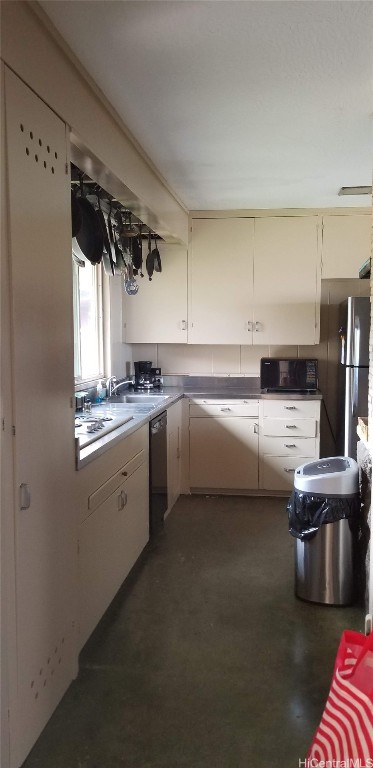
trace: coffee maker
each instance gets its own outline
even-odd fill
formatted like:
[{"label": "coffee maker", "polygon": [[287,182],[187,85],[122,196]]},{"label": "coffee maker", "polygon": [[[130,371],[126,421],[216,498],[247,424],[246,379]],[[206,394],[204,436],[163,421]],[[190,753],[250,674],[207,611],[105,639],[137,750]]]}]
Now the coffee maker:
[{"label": "coffee maker", "polygon": [[161,382],[160,375],[161,377],[161,369],[152,367],[152,361],[138,361],[134,363],[135,375],[134,386],[136,390],[149,390],[160,386]]}]

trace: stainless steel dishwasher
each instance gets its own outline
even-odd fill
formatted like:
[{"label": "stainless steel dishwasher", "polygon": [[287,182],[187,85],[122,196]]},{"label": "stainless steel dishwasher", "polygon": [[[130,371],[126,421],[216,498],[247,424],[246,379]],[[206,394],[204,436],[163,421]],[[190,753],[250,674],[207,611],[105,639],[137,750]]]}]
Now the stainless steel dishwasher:
[{"label": "stainless steel dishwasher", "polygon": [[164,521],[164,516],[168,506],[167,479],[167,412],[165,411],[150,421],[150,469],[149,473],[150,487],[150,510],[149,527],[150,537],[153,537],[163,529]]}]

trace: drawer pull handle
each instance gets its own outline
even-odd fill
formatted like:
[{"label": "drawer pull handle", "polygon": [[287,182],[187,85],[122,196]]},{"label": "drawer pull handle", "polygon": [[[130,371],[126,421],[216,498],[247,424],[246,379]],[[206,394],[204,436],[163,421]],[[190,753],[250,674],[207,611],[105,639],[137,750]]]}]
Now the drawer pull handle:
[{"label": "drawer pull handle", "polygon": [[297,428],[296,425],[285,425],[287,429],[295,429]]},{"label": "drawer pull handle", "polygon": [[221,411],[224,412],[230,412],[231,410],[231,408],[227,407],[221,408]]},{"label": "drawer pull handle", "polygon": [[294,406],[284,406],[284,409],[289,410],[296,410],[296,407]]},{"label": "drawer pull handle", "polygon": [[21,483],[19,487],[20,493],[20,509],[23,510],[29,509],[31,504],[31,495],[28,484],[26,483]]},{"label": "drawer pull handle", "polygon": [[127,494],[125,491],[121,491],[119,495],[118,496],[118,511],[122,511],[126,505],[127,503]]},{"label": "drawer pull handle", "polygon": [[256,423],[254,423],[254,434],[259,434],[259,425]]},{"label": "drawer pull handle", "polygon": [[122,476],[126,477],[128,476],[128,472],[127,471],[123,471],[121,472]]},{"label": "drawer pull handle", "polygon": [[296,444],[284,444],[284,447],[289,448],[296,448]]},{"label": "drawer pull handle", "polygon": [[288,468],[284,468],[284,471],[288,473],[295,473],[295,469]]},{"label": "drawer pull handle", "polygon": [[248,332],[252,332],[253,330],[253,323],[252,321],[248,321],[247,324],[247,330]]}]

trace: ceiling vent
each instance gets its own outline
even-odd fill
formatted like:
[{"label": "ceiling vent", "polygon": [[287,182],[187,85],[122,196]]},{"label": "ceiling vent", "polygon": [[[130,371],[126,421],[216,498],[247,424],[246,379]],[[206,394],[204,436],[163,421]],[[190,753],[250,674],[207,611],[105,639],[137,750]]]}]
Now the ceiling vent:
[{"label": "ceiling vent", "polygon": [[372,186],[352,186],[350,187],[343,187],[339,190],[338,195],[341,196],[364,195],[372,195]]}]

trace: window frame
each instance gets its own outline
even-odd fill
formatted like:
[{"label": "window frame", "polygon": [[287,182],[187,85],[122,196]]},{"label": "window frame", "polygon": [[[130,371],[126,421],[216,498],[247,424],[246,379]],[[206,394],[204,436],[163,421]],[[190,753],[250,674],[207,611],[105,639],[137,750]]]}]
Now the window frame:
[{"label": "window frame", "polygon": [[[98,265],[91,265],[88,261],[84,268],[91,267],[94,271],[95,281],[96,305],[96,328],[98,347],[98,351],[99,371],[88,378],[81,377],[81,349],[80,320],[79,283],[79,272],[82,268],[73,260],[73,313],[74,335],[74,376],[75,392],[96,384],[98,379],[105,378],[105,370],[106,352],[109,340],[106,337],[106,328],[105,317],[106,313],[105,298],[108,295],[104,284],[105,276],[103,272],[102,264]],[[78,375],[75,374],[78,369]]]}]

